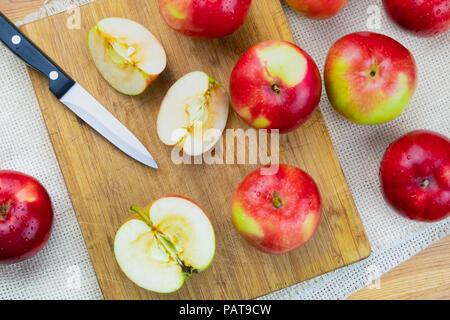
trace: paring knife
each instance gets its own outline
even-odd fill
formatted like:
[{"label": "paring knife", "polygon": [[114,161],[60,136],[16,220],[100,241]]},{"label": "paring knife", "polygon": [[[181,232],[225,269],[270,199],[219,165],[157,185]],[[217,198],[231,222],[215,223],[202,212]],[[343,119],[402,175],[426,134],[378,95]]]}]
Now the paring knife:
[{"label": "paring knife", "polygon": [[159,168],[151,155],[144,146],[130,131],[81,86],[73,80],[46,55],[16,28],[14,24],[10,21],[0,12],[0,40],[14,53],[26,63],[43,74],[49,79],[50,91],[66,106],[79,117],[119,149],[131,157],[146,165],[155,168]]}]

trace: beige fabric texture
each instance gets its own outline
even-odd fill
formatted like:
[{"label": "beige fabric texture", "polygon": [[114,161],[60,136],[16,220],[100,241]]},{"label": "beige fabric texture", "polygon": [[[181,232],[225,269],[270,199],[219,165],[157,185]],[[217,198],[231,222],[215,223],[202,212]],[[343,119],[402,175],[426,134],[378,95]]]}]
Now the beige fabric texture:
[{"label": "beige fabric texture", "polygon": [[[269,295],[261,299],[344,299],[368,284],[375,279],[443,237],[450,234],[450,219],[438,223],[430,224],[412,222],[400,217],[391,210],[382,199],[378,178],[379,163],[387,146],[399,136],[416,129],[429,129],[450,136],[450,103],[449,73],[450,31],[436,38],[426,39],[413,37],[394,26],[385,16],[381,1],[353,0],[339,16],[327,21],[315,21],[304,18],[286,6],[285,10],[297,44],[312,56],[322,71],[328,50],[335,41],[348,33],[367,30],[382,33],[394,38],[410,49],[417,61],[419,72],[419,86],[412,102],[399,118],[387,124],[367,127],[354,125],[334,113],[324,93],[320,106],[325,118],[345,174],[371,243],[372,255],[366,260]],[[0,266],[0,299],[102,299],[102,295],[90,262],[82,236],[32,88],[25,66],[4,47],[0,45],[0,147],[0,168],[18,170],[32,175],[41,181],[48,190],[53,200],[56,218],[52,236],[46,248],[34,258],[19,264],[10,266]],[[45,2],[45,6],[38,12],[26,18],[24,23],[62,11],[69,5],[81,5],[95,0],[55,0]]]}]

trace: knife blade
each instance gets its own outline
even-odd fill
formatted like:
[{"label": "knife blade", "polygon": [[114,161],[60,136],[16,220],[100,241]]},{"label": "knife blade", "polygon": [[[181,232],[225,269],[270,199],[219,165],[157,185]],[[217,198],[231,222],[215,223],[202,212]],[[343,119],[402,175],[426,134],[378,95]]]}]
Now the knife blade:
[{"label": "knife blade", "polygon": [[50,91],[66,106],[74,113],[85,122],[124,153],[138,161],[152,168],[159,168],[151,155],[145,147],[131,131],[127,128],[80,85],[72,79],[55,63],[32,42],[18,30],[14,24],[6,18],[4,14],[0,12],[0,41],[4,43],[11,51],[27,64],[40,72],[48,78]]}]

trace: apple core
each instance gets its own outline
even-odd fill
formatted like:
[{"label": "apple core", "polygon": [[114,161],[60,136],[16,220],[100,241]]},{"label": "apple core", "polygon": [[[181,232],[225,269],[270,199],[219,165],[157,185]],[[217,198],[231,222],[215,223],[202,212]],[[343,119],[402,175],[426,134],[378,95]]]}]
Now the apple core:
[{"label": "apple core", "polygon": [[176,82],[168,91],[161,105],[157,121],[158,136],[164,144],[171,146],[178,146],[188,155],[197,156],[209,151],[216,144],[225,128],[228,117],[229,107],[229,98],[223,86],[203,72],[196,71],[185,75]]},{"label": "apple core", "polygon": [[121,93],[129,95],[137,95],[142,93],[148,86],[152,82],[162,73],[166,66],[166,55],[164,49],[159,41],[150,31],[140,24],[130,20],[122,18],[107,18],[102,20],[94,27],[89,32],[87,38],[91,55],[97,68],[106,81],[114,88]]},{"label": "apple core", "polygon": [[171,235],[167,235],[162,232],[156,228],[144,212],[136,206],[132,206],[131,209],[134,212],[150,227],[150,233],[154,235],[154,240],[151,251],[154,258],[160,259],[163,257],[162,261],[167,261],[171,259],[179,264],[184,273],[185,277],[189,277],[198,272],[199,271],[191,266],[187,266],[183,260],[179,256],[182,251],[181,246],[176,244],[181,241],[175,236]]}]

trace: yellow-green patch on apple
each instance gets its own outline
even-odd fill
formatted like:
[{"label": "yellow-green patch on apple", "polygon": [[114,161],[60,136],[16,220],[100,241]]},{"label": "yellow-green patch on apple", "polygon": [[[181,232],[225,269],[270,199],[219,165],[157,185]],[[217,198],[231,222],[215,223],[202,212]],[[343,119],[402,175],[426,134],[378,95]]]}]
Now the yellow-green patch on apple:
[{"label": "yellow-green patch on apple", "polygon": [[183,20],[187,17],[187,14],[178,8],[177,8],[172,4],[168,3],[170,4],[167,4],[167,9],[169,13],[172,17],[176,19]]},{"label": "yellow-green patch on apple", "polygon": [[259,237],[264,237],[264,233],[257,222],[252,218],[245,213],[242,207],[239,203],[234,203],[232,210],[233,216],[233,220],[237,229],[241,232],[246,234],[250,236]]},{"label": "yellow-green patch on apple", "polygon": [[266,66],[268,72],[267,76],[269,81],[273,82],[274,78],[279,79],[288,87],[294,87],[302,82],[307,72],[307,62],[303,54],[294,47],[285,45],[284,43],[275,42],[257,52],[262,64]]},{"label": "yellow-green patch on apple", "polygon": [[263,129],[269,127],[271,123],[267,118],[263,116],[259,116],[253,123],[253,127],[257,128],[261,128]]}]

